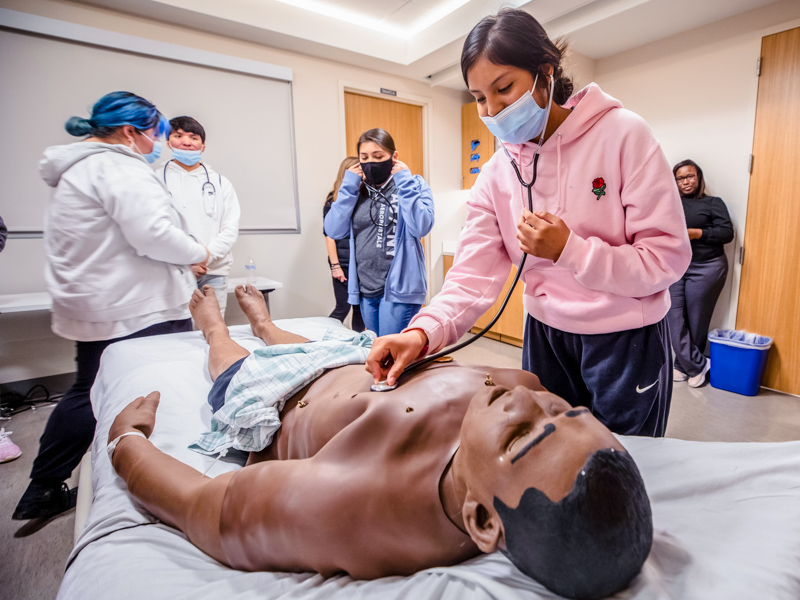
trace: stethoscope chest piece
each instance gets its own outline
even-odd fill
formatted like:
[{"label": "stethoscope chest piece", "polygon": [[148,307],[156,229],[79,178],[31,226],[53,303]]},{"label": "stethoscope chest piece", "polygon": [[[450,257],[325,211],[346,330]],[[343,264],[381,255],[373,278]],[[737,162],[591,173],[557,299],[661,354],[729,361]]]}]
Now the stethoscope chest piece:
[{"label": "stethoscope chest piece", "polygon": [[374,392],[382,392],[394,390],[397,386],[397,384],[393,385],[389,385],[386,381],[382,381],[375,384],[371,385],[370,390]]}]

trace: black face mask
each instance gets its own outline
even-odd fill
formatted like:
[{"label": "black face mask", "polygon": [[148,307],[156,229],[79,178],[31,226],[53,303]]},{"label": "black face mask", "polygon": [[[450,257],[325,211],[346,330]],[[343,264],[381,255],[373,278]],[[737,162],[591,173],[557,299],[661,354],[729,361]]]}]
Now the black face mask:
[{"label": "black face mask", "polygon": [[361,162],[360,164],[367,182],[372,185],[381,185],[389,179],[393,166],[393,158],[390,158],[385,161],[379,162]]}]

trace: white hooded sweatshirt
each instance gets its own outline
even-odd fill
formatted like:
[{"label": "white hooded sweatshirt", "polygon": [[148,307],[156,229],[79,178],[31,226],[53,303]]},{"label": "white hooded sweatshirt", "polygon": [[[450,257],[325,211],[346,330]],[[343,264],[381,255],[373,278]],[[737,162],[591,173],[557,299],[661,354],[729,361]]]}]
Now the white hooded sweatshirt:
[{"label": "white hooded sweatshirt", "polygon": [[157,176],[142,157],[125,146],[93,142],[77,142],[72,144],[47,148],[39,166],[41,176],[55,191],[45,217],[44,238],[47,261],[45,274],[48,290],[53,300],[52,328],[59,336],[79,341],[107,340],[126,336],[156,323],[189,317],[188,302],[196,283],[188,265],[204,261],[206,248],[183,231],[180,218],[171,205],[170,198]]},{"label": "white hooded sweatshirt", "polygon": [[[228,276],[233,260],[231,249],[238,237],[240,210],[237,194],[229,180],[204,163],[191,171],[187,171],[172,160],[156,171],[171,195],[172,205],[184,220],[185,230],[208,248],[210,255],[207,274]],[[214,188],[213,211],[207,211],[203,186],[210,184]]]}]

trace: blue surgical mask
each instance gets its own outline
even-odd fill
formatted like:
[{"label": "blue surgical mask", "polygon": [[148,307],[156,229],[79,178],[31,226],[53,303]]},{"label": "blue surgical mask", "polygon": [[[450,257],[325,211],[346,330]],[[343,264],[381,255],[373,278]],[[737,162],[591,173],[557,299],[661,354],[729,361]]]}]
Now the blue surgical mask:
[{"label": "blue surgical mask", "polygon": [[[516,101],[492,117],[480,117],[492,134],[499,138],[503,143],[520,144],[540,136],[544,131],[549,115],[549,105],[552,99],[553,87],[553,78],[551,77],[550,93],[547,108],[543,108],[538,105],[532,95],[532,91],[527,91]],[[538,77],[537,73],[532,90],[535,88]]]},{"label": "blue surgical mask", "polygon": [[[153,147],[150,153],[146,154],[142,154],[143,158],[150,164],[154,163],[156,161],[160,158],[162,150],[162,144],[161,140],[154,140],[150,138],[144,132],[140,132],[141,134],[153,143]],[[138,151],[138,145],[137,148]]]},{"label": "blue surgical mask", "polygon": [[202,154],[202,150],[193,151],[180,149],[176,149],[170,146],[172,153],[172,158],[186,166],[192,166],[200,162]]}]

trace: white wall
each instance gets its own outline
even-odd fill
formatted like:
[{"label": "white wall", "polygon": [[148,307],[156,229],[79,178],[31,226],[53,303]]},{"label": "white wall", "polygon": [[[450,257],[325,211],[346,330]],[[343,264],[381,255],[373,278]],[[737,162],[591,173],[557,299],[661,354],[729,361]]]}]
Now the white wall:
[{"label": "white wall", "polygon": [[671,165],[690,157],[703,168],[709,194],[719,196],[727,203],[735,228],[735,241],[726,248],[732,269],[711,323],[712,327],[734,328],[735,323],[740,273],[739,250],[743,242],[749,182],[748,160],[752,147],[757,91],[756,61],[760,55],[761,37],[800,25],[800,1],[785,0],[619,54],[596,61],[595,80],[608,93],[622,101],[624,105],[645,118],[660,141]]},{"label": "white wall", "polygon": [[[234,248],[235,262],[231,276],[244,276],[244,264],[248,256],[254,256],[259,273],[284,283],[285,287],[271,295],[271,307],[276,318],[326,315],[333,309],[334,302],[322,231],[322,205],[335,177],[341,159],[345,133],[342,121],[340,83],[391,88],[401,93],[429,99],[431,108],[428,147],[428,180],[436,197],[461,189],[461,158],[460,107],[463,102],[462,92],[401,78],[166,24],[154,22],[100,8],[54,0],[0,0],[3,7],[100,28],[290,67],[294,73],[294,101],[301,227],[300,235],[241,236]],[[41,312],[22,315],[0,315],[0,383],[74,371],[72,344],[49,333],[49,314]],[[44,290],[42,239],[11,239],[0,257],[0,293],[20,293]],[[236,308],[229,307],[229,324],[246,322]],[[440,244],[433,247],[432,264],[439,262]],[[76,64],[75,85],[80,85],[80,66]],[[11,151],[10,140],[3,140],[4,152]],[[186,89],[187,94],[203,93],[201,89]],[[231,110],[235,110],[235,98],[231,98]],[[76,113],[85,107],[75,107]]]}]

